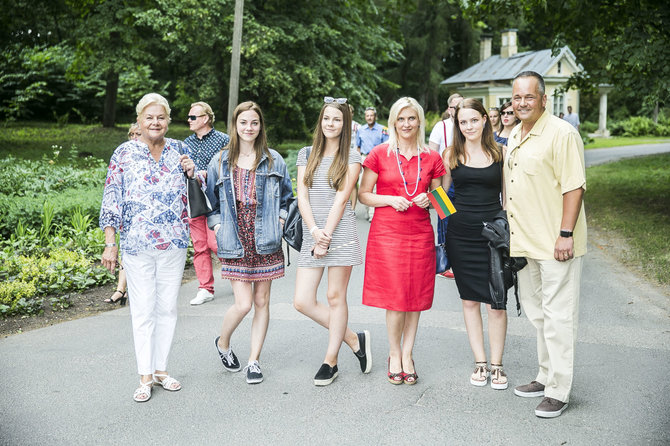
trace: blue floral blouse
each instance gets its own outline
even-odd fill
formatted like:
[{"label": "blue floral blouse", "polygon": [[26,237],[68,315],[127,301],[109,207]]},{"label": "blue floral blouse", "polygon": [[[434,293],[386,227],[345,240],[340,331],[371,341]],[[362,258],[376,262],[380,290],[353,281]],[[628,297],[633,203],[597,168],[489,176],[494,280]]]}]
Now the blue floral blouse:
[{"label": "blue floral blouse", "polygon": [[99,222],[101,229],[110,226],[120,232],[121,248],[124,253],[134,255],[147,250],[166,250],[187,248],[189,240],[189,229],[187,209],[187,195],[185,178],[179,159],[182,154],[189,154],[188,147],[178,140],[166,138],[166,145],[157,163],[152,156],[147,145],[138,141],[127,141],[120,145],[114,152],[111,158],[104,189]]}]

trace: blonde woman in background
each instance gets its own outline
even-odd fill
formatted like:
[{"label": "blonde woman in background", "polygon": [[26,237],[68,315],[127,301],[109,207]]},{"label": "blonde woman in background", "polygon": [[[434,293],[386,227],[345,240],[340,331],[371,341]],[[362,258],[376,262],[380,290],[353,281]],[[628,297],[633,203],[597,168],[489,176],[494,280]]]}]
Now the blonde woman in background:
[{"label": "blonde woman in background", "polygon": [[[104,300],[105,303],[111,304],[115,304],[118,302],[120,306],[125,306],[127,299],[127,284],[125,271],[123,268],[122,264],[119,264],[118,280],[116,289],[110,297]],[[136,122],[130,125],[128,132],[128,140],[137,141],[141,136],[141,132],[139,124]]]}]

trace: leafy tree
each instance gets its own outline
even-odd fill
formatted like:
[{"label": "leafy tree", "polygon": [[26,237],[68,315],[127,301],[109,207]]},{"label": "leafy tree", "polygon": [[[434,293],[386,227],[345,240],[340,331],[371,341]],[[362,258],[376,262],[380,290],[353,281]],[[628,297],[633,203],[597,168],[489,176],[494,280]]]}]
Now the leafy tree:
[{"label": "leafy tree", "polygon": [[[553,36],[551,43],[555,50],[568,44],[586,71],[575,75],[568,84],[583,89],[593,88],[600,83],[614,84],[617,89],[635,92],[637,97],[643,99],[647,107],[667,103],[670,98],[670,67],[667,63],[670,58],[670,9],[664,0],[596,0],[587,2],[579,0],[479,0],[467,3],[466,14],[474,22],[480,20],[493,27],[507,26],[511,20],[522,18],[526,22],[527,40],[543,45],[547,42],[547,36]],[[497,23],[492,21],[495,12],[504,19]]]},{"label": "leafy tree", "polygon": [[[313,125],[324,95],[346,96],[354,106],[378,101],[377,90],[384,80],[378,68],[397,57],[400,46],[382,27],[383,17],[370,0],[269,0],[262,2],[245,2],[240,79],[240,100],[254,100],[261,105],[270,119],[271,135],[275,140],[291,137],[304,137]],[[157,0],[155,8],[144,11],[139,20],[153,28],[169,48],[166,57],[175,80],[174,96],[177,104],[185,108],[194,100],[205,100],[221,111],[226,110],[233,18],[233,0],[194,1]]]},{"label": "leafy tree", "polygon": [[385,73],[396,88],[387,89],[384,94],[384,101],[386,105],[393,103],[399,94],[415,97],[427,110],[440,111],[447,99],[439,96],[449,94],[440,90],[440,81],[468,67],[473,63],[472,52],[474,32],[471,26],[463,17],[458,0],[395,0],[397,1],[379,2],[384,4],[385,27],[395,35],[402,35],[402,59],[389,67]]}]

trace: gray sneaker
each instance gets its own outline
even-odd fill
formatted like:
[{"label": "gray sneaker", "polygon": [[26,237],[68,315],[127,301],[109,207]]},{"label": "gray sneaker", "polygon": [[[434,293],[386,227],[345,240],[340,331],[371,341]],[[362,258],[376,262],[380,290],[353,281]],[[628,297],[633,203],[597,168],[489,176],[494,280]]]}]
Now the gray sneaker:
[{"label": "gray sneaker", "polygon": [[244,372],[246,373],[246,380],[248,384],[255,384],[263,382],[263,375],[260,368],[258,361],[253,361],[244,368]]},{"label": "gray sneaker", "polygon": [[545,397],[540,404],[536,407],[535,412],[536,416],[544,418],[552,418],[560,416],[563,411],[568,407],[568,403],[563,402],[553,398]]},{"label": "gray sneaker", "polygon": [[545,386],[537,381],[533,381],[530,383],[525,385],[519,386],[514,389],[514,394],[521,397],[540,397],[544,396],[544,392]]}]

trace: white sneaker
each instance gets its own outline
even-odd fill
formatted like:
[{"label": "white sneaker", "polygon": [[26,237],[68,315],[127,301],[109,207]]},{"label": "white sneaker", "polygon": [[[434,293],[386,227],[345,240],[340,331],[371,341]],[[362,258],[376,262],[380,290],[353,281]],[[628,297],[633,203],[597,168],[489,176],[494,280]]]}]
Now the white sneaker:
[{"label": "white sneaker", "polygon": [[213,293],[211,293],[205,289],[199,289],[199,290],[195,298],[193,298],[190,302],[191,305],[200,305],[206,302],[212,301],[214,297]]}]

